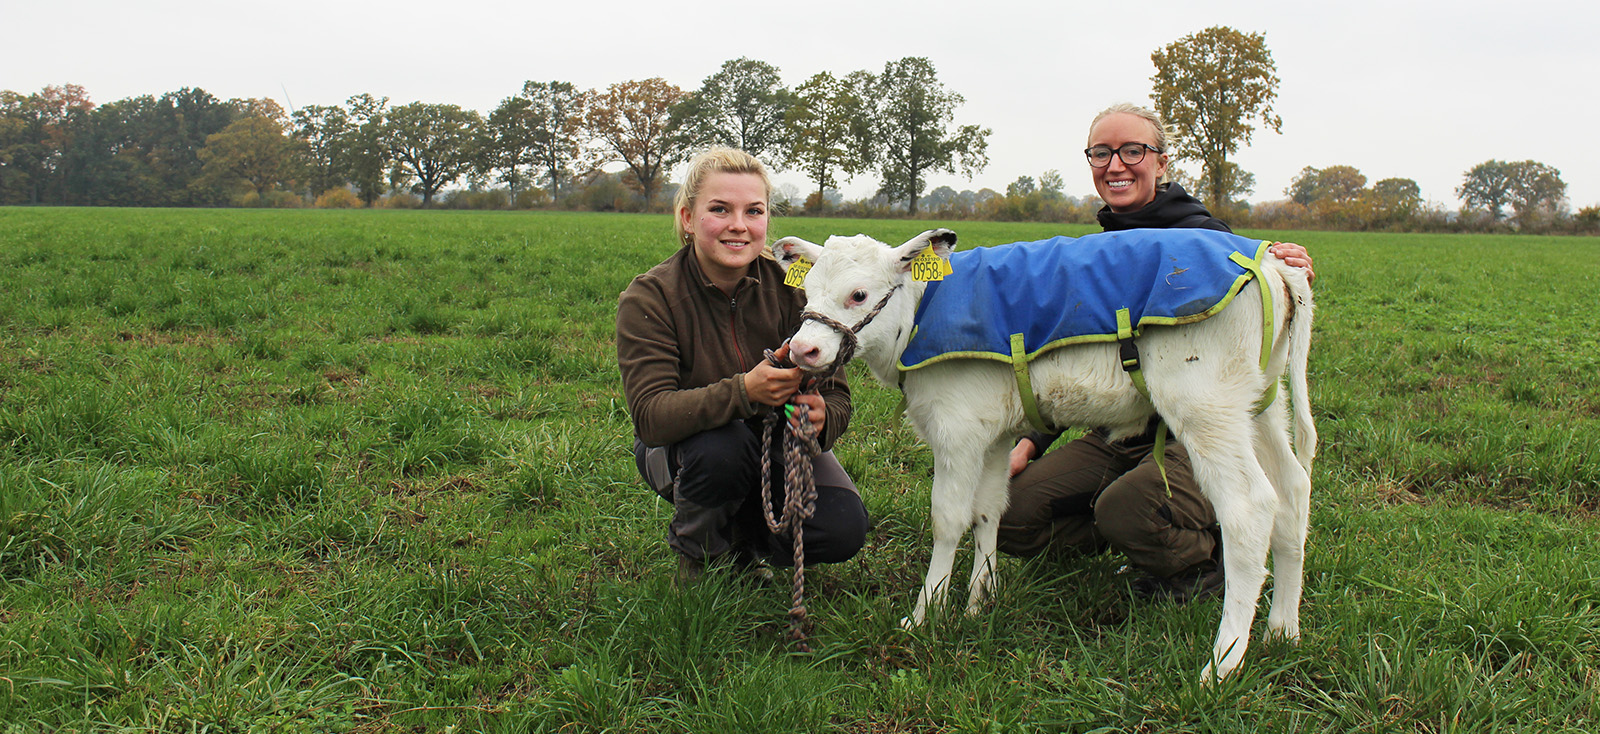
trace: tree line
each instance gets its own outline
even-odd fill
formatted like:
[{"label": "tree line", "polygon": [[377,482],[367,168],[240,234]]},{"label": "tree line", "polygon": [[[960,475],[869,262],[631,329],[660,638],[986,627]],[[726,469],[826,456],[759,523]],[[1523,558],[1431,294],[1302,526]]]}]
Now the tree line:
[{"label": "tree line", "polygon": [[[660,210],[672,168],[707,145],[722,144],[749,151],[776,171],[799,171],[814,188],[800,202],[774,201],[806,212],[864,216],[917,216],[1091,223],[1100,200],[1066,196],[1058,169],[1019,178],[1002,191],[927,189],[927,176],[938,171],[972,176],[986,168],[989,128],[954,121],[963,96],[943,85],[928,58],[909,57],[886,63],[881,72],[817,73],[791,90],[773,65],[746,57],[728,61],[691,91],[657,78],[625,81],[585,91],[566,81],[529,81],[486,115],[456,105],[420,102],[392,106],[388,98],[360,93],[340,105],[313,105],[286,111],[271,99],[219,99],[194,87],[93,105],[83,87],[67,84],[28,94],[0,90],[0,204],[160,206],[436,206],[487,208],[553,207],[594,210]],[[1256,179],[1230,159],[1259,127],[1281,133],[1282,120],[1272,109],[1280,81],[1264,36],[1216,26],[1154,50],[1151,100],[1169,126],[1172,176],[1236,226],[1453,231],[1600,231],[1600,206],[1571,215],[1559,171],[1538,161],[1486,161],[1464,173],[1456,211],[1423,201],[1414,180],[1394,177],[1371,185],[1353,166],[1305,167],[1285,191],[1287,199],[1250,205]],[[877,193],[861,201],[843,202],[837,187],[864,174],[878,178]]]},{"label": "tree line", "polygon": [[746,149],[775,170],[800,170],[817,186],[812,205],[825,208],[829,189],[868,171],[880,179],[880,194],[916,214],[930,174],[940,171],[970,175],[986,167],[989,128],[955,124],[954,112],[965,100],[942,83],[928,58],[910,57],[887,63],[881,73],[858,71],[841,78],[822,71],[792,90],[782,85],[777,67],[747,57],[729,61],[691,92],[657,78],[619,82],[602,89],[581,90],[565,81],[530,81],[486,115],[452,104],[417,102],[395,106],[386,98],[361,93],[340,105],[312,105],[288,111],[269,99],[220,100],[201,89],[186,88],[157,97],[146,95],[95,106],[81,86],[51,86],[31,95],[0,91],[0,204],[165,206],[290,205],[292,201],[350,199],[368,206],[398,191],[417,195],[429,207],[445,188],[465,183],[469,190],[504,184],[509,205],[560,205],[579,188],[616,183],[604,169],[621,165],[620,180],[634,195],[608,208],[654,209],[673,167],[707,145],[720,144]]},{"label": "tree line", "polygon": [[1244,216],[1254,226],[1277,228],[1323,228],[1350,231],[1424,231],[1459,232],[1514,231],[1529,233],[1600,233],[1600,207],[1592,206],[1570,213],[1565,186],[1557,169],[1539,162],[1489,160],[1464,172],[1455,192],[1463,204],[1455,210],[1422,200],[1418,184],[1410,178],[1387,178],[1367,186],[1368,178],[1353,166],[1306,167],[1297,174],[1285,190],[1286,200],[1256,204]]}]

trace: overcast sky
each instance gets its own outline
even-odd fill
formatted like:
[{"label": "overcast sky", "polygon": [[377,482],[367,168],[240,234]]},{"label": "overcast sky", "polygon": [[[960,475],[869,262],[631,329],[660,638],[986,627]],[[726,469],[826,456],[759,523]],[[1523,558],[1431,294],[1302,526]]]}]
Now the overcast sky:
[{"label": "overcast sky", "polygon": [[[1098,110],[1121,100],[1149,104],[1152,50],[1216,24],[1264,34],[1282,79],[1275,110],[1283,120],[1282,135],[1260,130],[1234,160],[1257,178],[1251,201],[1280,200],[1294,175],[1306,166],[1355,165],[1372,183],[1391,176],[1414,179],[1425,199],[1453,208],[1463,172],[1484,160],[1537,160],[1561,170],[1573,208],[1600,204],[1600,151],[1591,131],[1599,118],[1600,9],[1574,0],[1414,2],[1365,0],[1310,4],[1270,1],[1079,3],[1054,1],[898,2],[813,0],[809,2],[503,2],[398,0],[244,3],[184,0],[0,0],[0,88],[28,94],[50,84],[79,83],[96,103],[196,86],[220,98],[271,97],[288,106],[334,105],[364,91],[399,104],[416,101],[456,104],[487,113],[529,80],[568,81],[584,89],[657,76],[690,91],[728,60],[744,56],[773,63],[791,88],[817,72],[882,71],[885,63],[908,56],[927,56],[948,88],[966,97],[954,122],[990,127],[989,166],[971,180],[937,174],[929,186],[1001,190],[1019,176],[1059,169],[1075,197],[1094,193],[1081,153],[1088,124]],[[879,181],[867,174],[842,187],[851,199],[872,193]],[[804,178],[791,173],[778,178],[806,191]]]}]

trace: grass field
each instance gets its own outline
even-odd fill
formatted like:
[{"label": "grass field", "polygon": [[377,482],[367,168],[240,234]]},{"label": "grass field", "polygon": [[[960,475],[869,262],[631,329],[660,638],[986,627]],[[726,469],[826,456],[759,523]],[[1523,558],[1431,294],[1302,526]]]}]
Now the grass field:
[{"label": "grass field", "polygon": [[[946,615],[916,634],[898,630],[927,562],[930,455],[894,412],[898,397],[855,370],[857,415],[837,452],[864,492],[873,523],[868,548],[851,562],[808,572],[814,654],[794,655],[785,641],[785,591],[745,591],[720,578],[679,591],[662,537],[669,509],[636,479],[611,339],[617,292],[673,248],[666,216],[445,212],[0,209],[0,721],[4,732],[626,731],[843,732],[1595,732],[1600,721],[1600,239],[1250,232],[1305,243],[1316,256],[1318,309],[1311,384],[1320,433],[1301,645],[1255,644],[1235,677],[1212,689],[1196,684],[1221,610],[1216,601],[1183,608],[1130,603],[1116,557],[1001,562],[999,599],[977,619]],[[893,243],[933,225],[953,226],[967,245],[1090,232],[1058,225],[792,219],[775,222],[773,236],[866,232]]]}]

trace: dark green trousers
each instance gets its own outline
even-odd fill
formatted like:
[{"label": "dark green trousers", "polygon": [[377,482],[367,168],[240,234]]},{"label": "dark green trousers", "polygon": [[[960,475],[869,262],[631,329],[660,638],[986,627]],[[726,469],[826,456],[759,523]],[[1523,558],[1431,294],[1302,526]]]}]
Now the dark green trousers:
[{"label": "dark green trousers", "polygon": [[1050,450],[1012,478],[1008,510],[999,522],[999,551],[1028,558],[1047,551],[1090,554],[1111,548],[1123,554],[1132,566],[1153,575],[1167,577],[1193,569],[1209,570],[1220,539],[1214,510],[1194,480],[1186,450],[1170,439],[1165,448],[1165,468],[1171,488],[1170,496],[1154,460],[1152,436],[1136,437],[1113,443],[1094,432]]}]

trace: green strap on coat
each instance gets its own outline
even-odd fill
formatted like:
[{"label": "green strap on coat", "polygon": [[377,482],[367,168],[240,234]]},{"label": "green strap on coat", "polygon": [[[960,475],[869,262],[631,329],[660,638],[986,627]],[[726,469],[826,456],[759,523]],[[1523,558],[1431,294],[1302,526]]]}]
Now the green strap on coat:
[{"label": "green strap on coat", "polygon": [[1038,408],[1037,399],[1032,387],[1027,352],[1024,342],[1024,333],[1015,333],[1010,336],[1011,361],[1025,415],[1031,424],[1040,432],[1052,432],[1046,425]]},{"label": "green strap on coat", "polygon": [[[1274,308],[1272,296],[1261,268],[1261,263],[1272,242],[1262,241],[1253,259],[1238,253],[1230,254],[1230,260],[1244,268],[1257,283],[1262,302],[1263,321],[1260,366],[1265,374],[1269,363],[1274,337]],[[1149,395],[1133,340],[1137,334],[1132,328],[1130,315],[1127,309],[1117,311],[1118,340],[1122,348],[1122,365],[1139,393],[1148,400]],[[1170,498],[1171,491],[1164,465],[1164,452],[1168,429],[1164,420],[1158,422],[1153,450],[1157,467]],[[1264,412],[1276,398],[1278,380],[1274,379],[1256,405],[1256,414]]]},{"label": "green strap on coat", "polygon": [[[1263,240],[1253,260],[1238,253],[1231,254],[1229,259],[1244,268],[1255,278],[1262,298],[1263,323],[1260,365],[1264,374],[1267,370],[1272,349],[1275,323],[1272,294],[1267,288],[1267,282],[1261,269],[1261,263],[1272,243]],[[1256,405],[1256,414],[1263,413],[1275,400],[1278,387],[1278,380],[1274,378]]]}]

